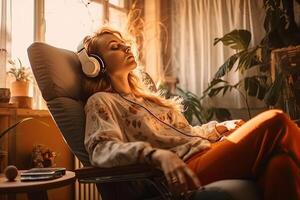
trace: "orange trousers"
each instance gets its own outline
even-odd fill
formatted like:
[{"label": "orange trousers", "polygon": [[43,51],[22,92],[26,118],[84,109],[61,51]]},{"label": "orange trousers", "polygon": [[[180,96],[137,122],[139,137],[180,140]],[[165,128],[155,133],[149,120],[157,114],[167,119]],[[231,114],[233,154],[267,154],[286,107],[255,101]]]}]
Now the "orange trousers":
[{"label": "orange trousers", "polygon": [[211,148],[195,155],[186,162],[189,167],[197,174],[200,180],[203,185],[219,180],[226,179],[250,179],[255,181],[262,192],[262,196],[267,200],[300,200],[300,130],[297,125],[293,122],[280,110],[270,110],[262,113],[247,122],[228,136],[223,140],[219,142],[213,143]]}]

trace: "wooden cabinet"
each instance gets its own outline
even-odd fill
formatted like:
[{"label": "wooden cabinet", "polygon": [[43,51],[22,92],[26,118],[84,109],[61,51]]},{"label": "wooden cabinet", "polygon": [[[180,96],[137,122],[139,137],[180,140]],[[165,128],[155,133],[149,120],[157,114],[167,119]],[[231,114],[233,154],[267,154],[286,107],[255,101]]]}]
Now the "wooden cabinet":
[{"label": "wooden cabinet", "polygon": [[292,46],[284,48],[278,49],[273,50],[271,54],[271,69],[272,80],[277,86],[272,88],[280,91],[279,95],[278,106],[279,107],[289,114],[292,119],[300,119],[300,45],[298,46]]},{"label": "wooden cabinet", "polygon": [[[13,164],[19,169],[29,169],[31,166],[31,153],[34,145],[41,144],[57,152],[56,163],[56,167],[64,167],[70,170],[74,170],[74,156],[70,151],[54,122],[52,118],[47,110],[41,110],[21,109],[13,107],[0,107],[0,131],[3,130],[10,125],[26,117],[32,117],[48,124],[49,128],[36,120],[27,121],[21,124],[16,128],[12,130],[0,140],[0,147],[8,152],[8,154],[2,166],[2,169],[9,164]],[[74,186],[73,185],[48,191],[49,199],[65,199],[69,200],[74,199]],[[16,200],[27,199],[26,195],[21,194],[16,196]]]}]

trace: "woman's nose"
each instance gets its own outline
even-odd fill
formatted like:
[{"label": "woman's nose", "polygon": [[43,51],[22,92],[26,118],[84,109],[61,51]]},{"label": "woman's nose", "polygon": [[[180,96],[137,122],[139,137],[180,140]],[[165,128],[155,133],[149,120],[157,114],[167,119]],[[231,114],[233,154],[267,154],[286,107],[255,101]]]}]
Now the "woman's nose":
[{"label": "woman's nose", "polygon": [[123,48],[124,52],[129,53],[130,53],[131,47],[126,45],[124,45]]}]

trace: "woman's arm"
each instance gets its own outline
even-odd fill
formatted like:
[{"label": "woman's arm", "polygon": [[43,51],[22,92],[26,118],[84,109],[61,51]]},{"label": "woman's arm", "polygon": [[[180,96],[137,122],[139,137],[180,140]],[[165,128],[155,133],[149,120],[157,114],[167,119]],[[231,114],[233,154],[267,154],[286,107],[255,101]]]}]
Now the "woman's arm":
[{"label": "woman's arm", "polygon": [[149,143],[145,142],[125,142],[124,143],[125,139],[120,129],[117,119],[112,111],[112,108],[108,101],[103,100],[98,97],[91,97],[87,103],[85,108],[86,112],[85,146],[90,156],[90,160],[92,165],[102,167],[107,167],[118,166],[141,163],[145,163],[147,155],[154,150]]},{"label": "woman's arm", "polygon": [[[200,187],[200,183],[197,177],[176,154],[168,150],[158,149],[152,148],[150,144],[146,142],[124,142],[124,138],[117,121],[109,104],[97,98],[93,98],[88,101],[86,107],[86,121],[85,144],[87,150],[90,156],[90,160],[93,165],[101,167],[109,167],[141,163],[147,163],[162,170],[163,171],[170,186],[176,192],[183,193]],[[176,182],[170,180],[175,177]]]}]

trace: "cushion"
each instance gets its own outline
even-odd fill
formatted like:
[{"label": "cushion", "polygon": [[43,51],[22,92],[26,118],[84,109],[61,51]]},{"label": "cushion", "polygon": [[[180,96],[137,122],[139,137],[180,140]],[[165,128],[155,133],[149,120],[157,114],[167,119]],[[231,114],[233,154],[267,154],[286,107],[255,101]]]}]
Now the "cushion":
[{"label": "cushion", "polygon": [[77,56],[74,52],[54,47],[44,43],[34,42],[28,49],[28,54],[32,69],[38,85],[44,98],[57,126],[58,126],[71,150],[84,165],[90,165],[88,154],[84,146],[85,115],[80,95],[81,91],[81,67],[80,62]]},{"label": "cushion", "polygon": [[34,42],[28,49],[28,53],[30,62],[32,66],[33,72],[39,87],[42,92],[43,98],[47,101],[52,99],[56,97],[69,97],[75,99],[80,99],[81,86],[80,82],[81,76],[78,75],[81,74],[81,67],[80,62],[77,56],[74,52],[63,49],[57,48],[44,43]]}]

